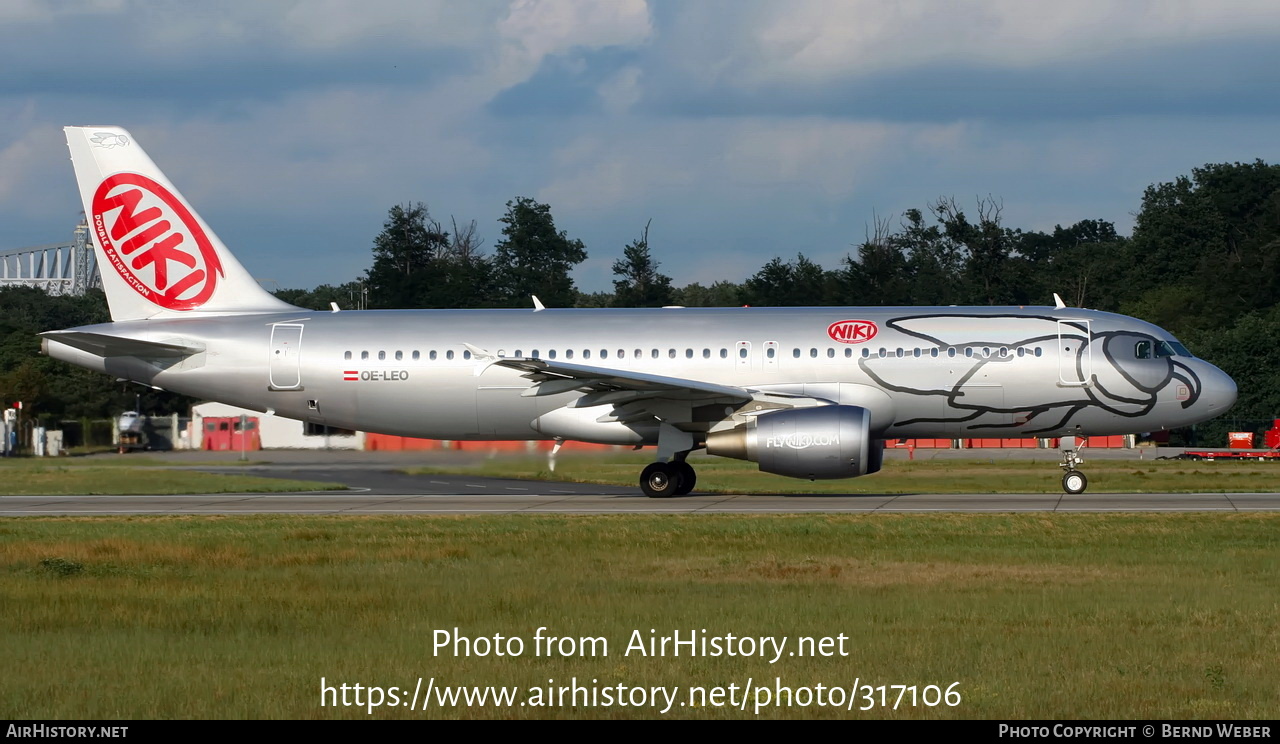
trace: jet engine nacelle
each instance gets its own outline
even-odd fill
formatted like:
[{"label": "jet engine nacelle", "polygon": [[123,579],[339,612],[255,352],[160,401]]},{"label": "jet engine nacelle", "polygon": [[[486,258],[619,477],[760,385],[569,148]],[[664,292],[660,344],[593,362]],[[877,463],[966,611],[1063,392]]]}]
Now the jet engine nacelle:
[{"label": "jet engine nacelle", "polygon": [[818,479],[851,478],[879,471],[882,461],[883,441],[873,439],[870,434],[871,415],[867,409],[855,406],[832,405],[812,408],[789,409],[760,415],[751,423],[733,429],[709,433],[706,445],[709,454],[757,462],[761,471],[799,478]]}]

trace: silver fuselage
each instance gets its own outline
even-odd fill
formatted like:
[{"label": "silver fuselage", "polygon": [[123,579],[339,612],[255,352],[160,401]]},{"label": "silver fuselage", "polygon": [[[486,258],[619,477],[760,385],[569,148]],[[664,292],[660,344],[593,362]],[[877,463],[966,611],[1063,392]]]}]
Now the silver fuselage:
[{"label": "silver fuselage", "polygon": [[[1097,311],[1043,307],[839,307],[835,308],[734,308],[364,311],[231,315],[119,322],[73,329],[122,338],[199,347],[204,351],[179,359],[148,359],[141,356],[101,356],[49,339],[45,353],[72,363],[167,390],[334,427],[418,437],[459,440],[568,438],[593,441],[653,444],[644,433],[621,438],[609,430],[575,429],[569,437],[534,422],[571,404],[582,392],[529,396],[533,383],[518,370],[492,364],[493,358],[534,358],[718,384],[868,408],[876,437],[1038,437],[1140,433],[1183,426],[1219,415],[1236,400],[1232,379],[1209,363],[1185,354],[1142,353],[1173,338],[1157,326],[1129,317]],[[836,340],[828,329],[843,320],[867,321],[878,329],[870,339]],[[701,432],[733,424],[739,409],[702,414],[689,428]]]}]

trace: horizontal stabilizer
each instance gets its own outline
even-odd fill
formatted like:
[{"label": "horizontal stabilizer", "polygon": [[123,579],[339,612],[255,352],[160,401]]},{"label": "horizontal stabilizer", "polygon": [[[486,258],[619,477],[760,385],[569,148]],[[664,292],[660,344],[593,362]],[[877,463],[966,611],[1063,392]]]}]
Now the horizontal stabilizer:
[{"label": "horizontal stabilizer", "polygon": [[176,358],[182,358],[203,352],[205,348],[178,343],[158,342],[79,331],[52,331],[39,334],[46,339],[58,342],[101,357]]}]

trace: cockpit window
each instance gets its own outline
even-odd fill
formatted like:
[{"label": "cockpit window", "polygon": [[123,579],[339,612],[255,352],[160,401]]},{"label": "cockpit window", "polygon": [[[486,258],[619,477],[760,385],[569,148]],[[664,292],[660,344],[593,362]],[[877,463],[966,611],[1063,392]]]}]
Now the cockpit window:
[{"label": "cockpit window", "polygon": [[1150,341],[1138,341],[1135,346],[1135,357],[1139,359],[1152,359],[1152,345]]},{"label": "cockpit window", "polygon": [[1162,341],[1156,341],[1155,348],[1155,358],[1162,358],[1178,356],[1192,357],[1192,354],[1182,344],[1176,341]]}]

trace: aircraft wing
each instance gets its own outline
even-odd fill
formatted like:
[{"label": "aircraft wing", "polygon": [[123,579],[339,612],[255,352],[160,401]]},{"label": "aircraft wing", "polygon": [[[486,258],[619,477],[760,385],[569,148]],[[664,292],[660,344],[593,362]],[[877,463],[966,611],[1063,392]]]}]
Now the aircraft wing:
[{"label": "aircraft wing", "polygon": [[578,390],[588,393],[571,405],[578,408],[607,404],[619,405],[649,398],[660,398],[702,403],[716,401],[744,403],[756,397],[752,391],[745,388],[618,369],[575,364],[541,359],[498,359],[493,364],[524,372],[523,376],[535,382],[523,395],[528,396],[552,395]]},{"label": "aircraft wing", "polygon": [[100,357],[117,357],[126,356],[144,358],[182,358],[202,352],[203,348],[183,344],[158,342],[79,331],[51,331],[40,334],[43,338],[70,346]]}]

